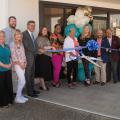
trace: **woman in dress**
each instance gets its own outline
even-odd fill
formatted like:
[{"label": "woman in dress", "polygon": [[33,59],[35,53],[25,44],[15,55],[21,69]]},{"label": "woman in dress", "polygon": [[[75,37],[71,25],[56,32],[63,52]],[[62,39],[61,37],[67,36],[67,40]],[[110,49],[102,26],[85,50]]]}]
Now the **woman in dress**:
[{"label": "woman in dress", "polygon": [[[87,25],[85,25],[83,31],[82,35],[79,37],[79,42],[80,46],[86,46],[87,42],[92,39],[91,30],[90,32],[90,27]],[[85,77],[85,81],[84,82],[85,86],[89,86],[90,84],[90,76],[89,65],[89,61],[87,61],[87,60],[83,58],[82,61],[84,67]],[[86,48],[82,50],[84,55],[89,56],[94,56],[95,53],[93,52],[91,52]]]},{"label": "woman in dress", "polygon": [[[55,87],[59,87],[60,85],[60,79],[59,81],[60,77],[60,73],[63,59],[63,53],[54,53],[52,54],[52,58],[53,72],[53,78],[52,85]],[[56,24],[54,28],[55,28],[53,35],[52,33],[50,37],[51,45],[53,46],[54,50],[61,49],[62,49],[63,41],[64,39],[61,34],[61,28],[60,24]]]},{"label": "woman in dress", "polygon": [[29,98],[24,97],[22,93],[23,89],[25,85],[25,70],[27,62],[26,63],[26,58],[24,48],[22,42],[23,35],[22,34],[20,30],[16,30],[14,36],[14,42],[12,46],[11,47],[11,51],[12,61],[15,69],[16,75],[17,73],[18,80],[17,91],[15,101],[17,103],[24,103],[29,100],[27,99]]},{"label": "woman in dress", "polygon": [[11,53],[9,48],[6,44],[5,46],[5,33],[2,31],[0,31],[0,107],[8,107],[9,105],[13,103],[13,90],[12,79],[11,64]]},{"label": "woman in dress", "polygon": [[46,86],[45,81],[49,81],[51,77],[50,78],[51,74],[51,54],[45,51],[48,49],[51,49],[52,48],[50,42],[48,38],[48,29],[46,27],[42,27],[40,31],[36,40],[37,49],[38,53],[36,57],[35,66],[35,77],[38,78],[39,78],[40,84],[40,88],[44,90],[48,90],[50,89]]}]

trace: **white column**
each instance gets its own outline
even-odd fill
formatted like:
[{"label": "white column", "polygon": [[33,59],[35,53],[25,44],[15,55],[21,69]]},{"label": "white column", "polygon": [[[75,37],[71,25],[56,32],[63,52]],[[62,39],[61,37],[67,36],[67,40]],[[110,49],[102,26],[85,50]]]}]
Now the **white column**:
[{"label": "white column", "polygon": [[0,30],[6,27],[7,26],[8,12],[8,0],[0,0]]}]

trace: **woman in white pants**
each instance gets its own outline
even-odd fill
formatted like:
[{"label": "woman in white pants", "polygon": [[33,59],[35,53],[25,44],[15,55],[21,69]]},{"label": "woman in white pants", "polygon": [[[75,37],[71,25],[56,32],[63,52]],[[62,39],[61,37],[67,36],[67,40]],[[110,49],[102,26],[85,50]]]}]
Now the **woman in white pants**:
[{"label": "woman in white pants", "polygon": [[26,58],[23,45],[22,44],[22,34],[20,30],[16,30],[15,34],[14,35],[14,44],[12,44],[11,49],[12,57],[12,61],[15,68],[15,69],[18,79],[17,91],[15,101],[17,103],[24,103],[29,100],[27,99],[29,98],[24,97],[22,93],[22,91],[25,85],[25,70],[27,62],[26,63]]}]

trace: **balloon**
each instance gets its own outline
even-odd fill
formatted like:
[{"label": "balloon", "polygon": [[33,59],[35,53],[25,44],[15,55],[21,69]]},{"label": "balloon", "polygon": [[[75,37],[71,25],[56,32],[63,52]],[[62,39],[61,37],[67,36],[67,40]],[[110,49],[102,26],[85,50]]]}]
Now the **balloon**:
[{"label": "balloon", "polygon": [[79,16],[79,18],[75,16],[75,23],[76,27],[80,28],[81,27],[82,27],[87,24],[88,24],[90,19],[88,17],[84,16],[80,18]]},{"label": "balloon", "polygon": [[88,7],[84,7],[83,10],[85,16],[91,16],[92,10],[92,8],[87,6]]},{"label": "balloon", "polygon": [[74,20],[75,16],[74,15],[70,15],[67,20],[68,23],[66,24],[74,24]]},{"label": "balloon", "polygon": [[79,27],[79,33],[81,34],[83,31],[83,27]]},{"label": "balloon", "polygon": [[90,17],[84,16],[83,20],[85,24],[84,25],[89,23],[90,19],[88,18]]},{"label": "balloon", "polygon": [[76,11],[75,16],[78,17],[83,17],[84,16],[84,12],[83,12],[82,8],[78,8]]},{"label": "balloon", "polygon": [[79,29],[74,25],[76,24],[70,24],[66,26],[65,31],[65,35],[68,36],[69,36],[70,30],[72,28],[76,29],[75,30],[75,37],[77,37],[77,39],[80,34]]},{"label": "balloon", "polygon": [[91,24],[88,24],[89,28],[90,28],[90,32],[92,32],[92,28]]}]

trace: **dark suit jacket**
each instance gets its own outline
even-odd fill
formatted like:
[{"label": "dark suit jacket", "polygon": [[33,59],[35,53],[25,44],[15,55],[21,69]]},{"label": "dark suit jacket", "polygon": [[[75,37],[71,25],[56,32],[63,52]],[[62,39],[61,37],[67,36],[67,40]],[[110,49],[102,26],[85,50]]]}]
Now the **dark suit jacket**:
[{"label": "dark suit jacket", "polygon": [[[119,49],[120,47],[120,39],[116,36],[112,36],[112,42],[110,47],[110,43],[109,46],[109,48],[114,49]],[[114,61],[118,62],[119,60],[119,56],[120,58],[119,53],[118,51],[109,51],[108,53],[110,61]],[[109,40],[105,37],[104,39],[109,43]]]},{"label": "dark suit jacket", "polygon": [[34,48],[34,45],[30,35],[28,31],[27,30],[23,32],[23,44],[25,49],[25,53],[27,60],[27,62],[30,62],[28,63],[32,65],[33,64],[36,53],[36,45]]},{"label": "dark suit jacket", "polygon": [[[109,58],[108,57],[108,53],[107,55],[106,49],[102,49],[105,48],[109,48],[110,46],[109,47],[109,42],[105,39],[103,37],[101,45],[101,57],[104,63],[108,62]],[[97,52],[96,50],[96,55],[95,56],[97,57],[98,50]],[[95,39],[96,41],[98,40],[96,39]]]}]

